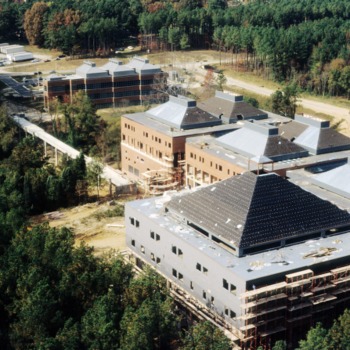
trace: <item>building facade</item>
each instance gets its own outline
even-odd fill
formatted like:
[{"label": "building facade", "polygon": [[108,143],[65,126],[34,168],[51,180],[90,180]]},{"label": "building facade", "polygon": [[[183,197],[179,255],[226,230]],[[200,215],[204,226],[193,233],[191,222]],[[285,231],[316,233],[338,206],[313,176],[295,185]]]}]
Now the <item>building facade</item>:
[{"label": "building facade", "polygon": [[163,87],[166,83],[166,74],[157,66],[150,64],[148,59],[134,57],[127,65],[115,59],[110,59],[108,63],[100,67],[96,67],[95,62],[85,61],[83,65],[77,68],[75,74],[68,76],[50,75],[44,82],[44,100],[45,108],[49,108],[51,100],[56,99],[66,103],[71,103],[76,92],[83,91],[88,95],[94,105],[99,108],[104,108],[129,104],[141,104],[151,102],[155,99],[158,101],[165,99]]},{"label": "building facade", "polygon": [[277,339],[286,339],[289,349],[294,349],[297,341],[310,327],[319,321],[327,322],[344,310],[350,297],[350,248],[341,243],[350,238],[350,214],[287,181],[274,174],[256,176],[252,173],[246,173],[204,188],[156,198],[130,202],[126,206],[125,218],[127,245],[138,267],[148,263],[167,279],[170,287],[183,303],[191,303],[193,308],[208,316],[213,322],[229,332],[236,347],[243,349],[255,349],[260,345],[269,350]]},{"label": "building facade", "polygon": [[220,119],[198,108],[195,100],[182,97],[170,97],[169,101],[143,113],[136,113],[122,116],[121,123],[121,137],[122,171],[133,180],[142,182],[147,188],[155,192],[182,186],[184,182],[185,144],[187,138],[191,136],[218,133],[225,133],[237,127],[233,124],[223,124]]}]

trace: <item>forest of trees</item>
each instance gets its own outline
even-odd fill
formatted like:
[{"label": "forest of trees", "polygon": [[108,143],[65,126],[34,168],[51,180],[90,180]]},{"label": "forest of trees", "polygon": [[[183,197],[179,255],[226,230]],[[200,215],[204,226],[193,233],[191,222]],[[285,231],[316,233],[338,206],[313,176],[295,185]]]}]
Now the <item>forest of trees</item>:
[{"label": "forest of trees", "polygon": [[106,54],[140,35],[154,35],[160,43],[160,47],[165,50],[175,50],[191,48],[212,48],[231,53],[233,65],[240,52],[246,58],[240,62],[242,67],[278,81],[295,81],[302,90],[324,95],[342,95],[350,97],[350,3],[346,0],[269,0],[233,1],[219,0],[105,0],[95,1],[81,0],[39,1],[29,0],[23,3],[15,1],[0,4],[0,40],[28,40],[29,43],[52,49],[57,49],[69,54],[87,53]]},{"label": "forest of trees", "polygon": [[[1,107],[0,112],[0,345],[1,349],[35,349],[48,350],[99,349],[139,350],[168,349],[173,346],[183,350],[230,350],[230,343],[222,332],[208,323],[198,323],[184,330],[181,325],[186,318],[175,312],[176,308],[167,290],[165,281],[152,270],[145,270],[144,274],[137,276],[129,263],[125,262],[122,256],[113,252],[102,257],[94,256],[93,249],[84,245],[75,246],[74,232],[66,228],[57,229],[49,227],[47,223],[36,225],[30,222],[31,215],[41,213],[79,203],[80,182],[87,181],[88,170],[82,155],[74,160],[64,159],[58,168],[49,163],[39,143],[33,137],[25,137],[7,116],[5,108]],[[118,210],[118,215],[122,215],[123,210]],[[204,343],[209,347],[203,348]]]}]

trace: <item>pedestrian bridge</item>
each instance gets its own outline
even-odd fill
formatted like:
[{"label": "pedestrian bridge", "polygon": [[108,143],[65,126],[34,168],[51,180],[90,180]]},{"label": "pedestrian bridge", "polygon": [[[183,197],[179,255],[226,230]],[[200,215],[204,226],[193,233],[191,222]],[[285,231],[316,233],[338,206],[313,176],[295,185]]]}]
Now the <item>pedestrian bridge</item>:
[{"label": "pedestrian bridge", "polygon": [[[47,153],[47,145],[53,146],[55,153],[55,164],[58,165],[58,152],[65,154],[71,158],[76,159],[80,154],[80,152],[46,132],[41,128],[22,117],[17,115],[13,115],[12,118],[18,126],[19,126],[27,133],[42,140],[44,142],[44,146],[45,156]],[[123,192],[130,190],[132,193],[135,189],[135,185],[122,175],[121,172],[107,165],[101,164],[103,170],[101,176],[103,178],[116,187],[119,194],[121,188],[124,188]],[[87,165],[93,162],[93,158],[86,156],[84,156]]]}]

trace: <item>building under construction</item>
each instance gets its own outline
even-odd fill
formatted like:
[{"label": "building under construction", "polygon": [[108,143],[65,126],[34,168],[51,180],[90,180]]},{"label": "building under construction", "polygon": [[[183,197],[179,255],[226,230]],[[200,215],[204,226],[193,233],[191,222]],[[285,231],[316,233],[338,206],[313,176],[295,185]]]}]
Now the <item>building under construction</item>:
[{"label": "building under construction", "polygon": [[245,173],[206,187],[178,193],[167,193],[160,197],[127,203],[125,212],[127,245],[137,265],[149,264],[165,277],[174,297],[194,312],[210,320],[224,330],[237,349],[255,349],[259,346],[269,350],[277,339],[286,339],[289,349],[293,349],[311,326],[320,321],[327,325],[350,304],[350,247],[344,244],[350,237],[350,214],[331,203],[274,174],[260,175]]},{"label": "building under construction", "polygon": [[146,191],[155,194],[161,193],[166,190],[177,189],[184,185],[185,149],[186,139],[191,136],[229,132],[239,127],[234,124],[223,124],[221,119],[197,107],[196,101],[185,97],[176,97],[170,96],[169,101],[145,112],[123,115],[121,121],[121,139],[122,170],[130,179],[140,182]]}]

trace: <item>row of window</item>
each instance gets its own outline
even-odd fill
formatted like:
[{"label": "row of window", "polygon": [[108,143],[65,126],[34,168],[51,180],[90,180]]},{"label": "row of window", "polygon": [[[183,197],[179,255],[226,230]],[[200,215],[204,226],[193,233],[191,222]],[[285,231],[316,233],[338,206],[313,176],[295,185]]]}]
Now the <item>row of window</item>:
[{"label": "row of window", "polygon": [[[157,265],[160,265],[161,264],[161,260],[160,257],[155,256],[155,254],[151,252],[150,255],[151,260],[157,263]],[[141,254],[145,254],[145,248],[142,244],[140,247]],[[131,240],[131,245],[134,247],[136,247],[136,243],[134,239]]]},{"label": "row of window", "polygon": [[121,91],[115,92],[114,96],[117,97],[134,96],[139,96],[139,91],[137,90],[131,90],[129,91]]},{"label": "row of window", "polygon": [[138,168],[137,170],[137,168],[132,166],[133,165],[129,165],[128,168],[129,173],[133,174],[137,177],[139,177],[140,173]]},{"label": "row of window", "polygon": [[139,221],[132,217],[129,217],[129,218],[131,225],[136,226],[134,227],[139,227],[140,225]]},{"label": "row of window", "polygon": [[181,249],[176,247],[177,246],[172,246],[172,247],[171,249],[174,254],[180,257],[184,256],[183,255],[183,253]]},{"label": "row of window", "polygon": [[197,270],[203,272],[206,276],[208,273],[208,269],[200,264],[201,263],[197,263],[196,266],[196,268]]},{"label": "row of window", "polygon": [[155,240],[158,241],[160,240],[160,235],[155,233],[155,232],[151,230],[150,233],[150,237]]},{"label": "row of window", "polygon": [[[223,279],[223,287],[226,289],[231,291],[231,293],[235,294],[237,288],[233,284],[229,284],[226,279]],[[179,271],[172,267],[172,276],[177,279],[181,282],[184,282],[184,275]],[[162,264],[161,263],[161,259],[152,252],[150,252],[150,259],[158,265]],[[227,317],[234,318],[236,317],[236,313],[232,310],[226,307],[224,312]],[[172,246],[172,252],[177,255],[182,257],[183,253],[182,250],[176,246]],[[196,268],[200,271],[206,273],[209,271],[205,267],[198,263],[197,262]],[[151,230],[150,233],[150,237],[156,240],[160,240],[160,236]],[[207,291],[203,289],[202,294],[202,298],[207,301]],[[141,244],[140,248],[141,254],[146,254],[145,247]],[[131,239],[131,245],[136,248],[136,243],[134,239]],[[193,281],[190,281],[190,289],[194,291],[194,286]],[[210,301],[213,305],[215,300],[214,296],[210,296]],[[136,225],[136,220],[133,220],[134,224]],[[129,219],[134,219],[133,217]]]}]

